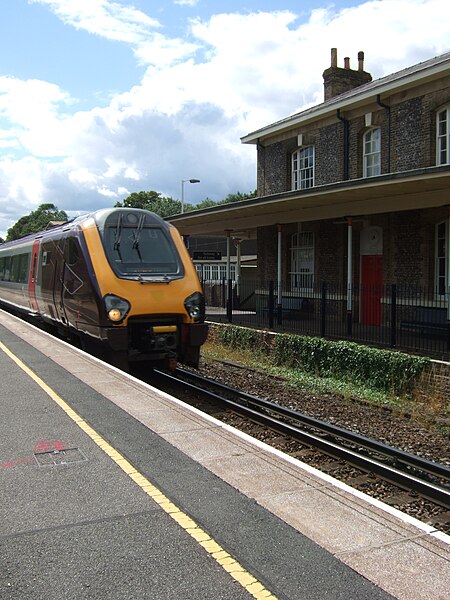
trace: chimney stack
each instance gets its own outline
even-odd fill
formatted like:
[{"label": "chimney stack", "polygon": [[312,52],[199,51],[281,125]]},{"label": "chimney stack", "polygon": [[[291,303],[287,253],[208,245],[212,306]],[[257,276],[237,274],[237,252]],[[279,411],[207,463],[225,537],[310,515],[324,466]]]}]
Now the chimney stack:
[{"label": "chimney stack", "polygon": [[337,67],[337,48],[331,48],[331,66],[323,72],[325,101],[373,80],[370,73],[364,71],[364,52],[360,51],[358,54],[358,70],[352,70],[350,67],[350,57],[344,57],[344,68]]}]

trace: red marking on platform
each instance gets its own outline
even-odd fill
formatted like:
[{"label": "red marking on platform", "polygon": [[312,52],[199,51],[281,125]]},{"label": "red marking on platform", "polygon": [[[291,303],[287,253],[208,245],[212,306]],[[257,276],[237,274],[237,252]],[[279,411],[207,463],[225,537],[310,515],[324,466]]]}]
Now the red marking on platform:
[{"label": "red marking on platform", "polygon": [[32,462],[34,462],[34,457],[29,458],[19,459],[9,461],[1,462],[0,463],[0,468],[10,468],[15,466],[21,464]]},{"label": "red marking on platform", "polygon": [[53,450],[61,451],[67,448],[67,444],[61,440],[48,440],[46,441],[40,441],[35,443],[34,449],[34,453],[49,452]]}]

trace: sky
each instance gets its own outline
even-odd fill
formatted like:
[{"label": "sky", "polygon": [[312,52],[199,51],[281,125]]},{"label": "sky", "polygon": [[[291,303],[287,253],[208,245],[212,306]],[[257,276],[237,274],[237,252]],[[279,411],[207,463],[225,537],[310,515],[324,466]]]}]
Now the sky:
[{"label": "sky", "polygon": [[[195,205],[205,199],[222,200],[229,194],[256,190],[256,147],[241,143],[242,136],[323,101],[323,71],[330,66],[330,49],[338,48],[338,67],[348,55],[352,69],[357,67],[357,51],[365,52],[365,68],[375,79],[450,51],[450,2],[446,0],[334,0],[55,0],[0,0],[0,237],[5,237],[8,227],[43,203],[52,203],[72,216],[113,205],[133,192],[150,189],[181,200]],[[200,183],[189,184],[190,178],[200,179]]]}]

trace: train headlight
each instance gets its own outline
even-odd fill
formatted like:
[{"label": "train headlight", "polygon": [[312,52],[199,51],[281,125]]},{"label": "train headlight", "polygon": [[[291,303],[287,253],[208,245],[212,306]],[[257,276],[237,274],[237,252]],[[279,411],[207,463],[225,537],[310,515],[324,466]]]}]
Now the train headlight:
[{"label": "train headlight", "polygon": [[109,294],[104,297],[105,306],[107,315],[109,319],[115,323],[119,323],[123,321],[127,315],[131,307],[128,301],[118,296],[111,294]]},{"label": "train headlight", "polygon": [[184,305],[189,316],[196,322],[203,321],[205,317],[205,300],[203,294],[195,292],[185,299]]}]

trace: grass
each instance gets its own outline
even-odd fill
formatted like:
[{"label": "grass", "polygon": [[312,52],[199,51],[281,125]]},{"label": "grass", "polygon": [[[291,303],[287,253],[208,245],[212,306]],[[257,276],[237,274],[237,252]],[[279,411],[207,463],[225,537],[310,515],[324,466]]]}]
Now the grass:
[{"label": "grass", "polygon": [[404,402],[400,398],[391,396],[357,383],[346,382],[330,377],[319,377],[306,373],[294,368],[275,366],[267,354],[246,350],[239,350],[227,347],[216,342],[209,341],[202,347],[202,354],[207,358],[230,361],[254,369],[263,370],[267,374],[283,379],[289,385],[310,394],[327,394],[341,397],[345,400],[358,400],[376,405],[394,407],[398,409],[404,407]]}]

